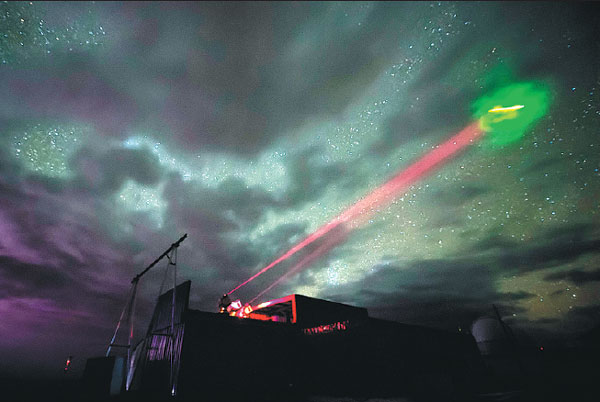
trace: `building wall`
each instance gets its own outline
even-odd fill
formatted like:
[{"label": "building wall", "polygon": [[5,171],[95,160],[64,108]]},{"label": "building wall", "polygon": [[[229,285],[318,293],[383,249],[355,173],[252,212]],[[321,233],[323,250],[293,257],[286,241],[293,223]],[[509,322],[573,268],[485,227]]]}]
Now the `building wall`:
[{"label": "building wall", "polygon": [[190,310],[186,318],[186,327],[179,380],[179,396],[192,399],[202,395],[214,400],[225,399],[244,394],[265,395],[292,393],[341,395],[398,396],[425,393],[445,395],[474,389],[479,357],[474,341],[467,336],[368,318],[348,320],[345,328],[322,333],[312,332],[309,336],[300,325],[258,321]]}]

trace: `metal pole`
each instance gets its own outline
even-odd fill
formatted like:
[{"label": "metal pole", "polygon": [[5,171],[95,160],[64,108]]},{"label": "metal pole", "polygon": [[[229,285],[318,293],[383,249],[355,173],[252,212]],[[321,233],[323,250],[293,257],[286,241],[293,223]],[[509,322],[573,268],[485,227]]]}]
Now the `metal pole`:
[{"label": "metal pole", "polygon": [[172,389],[170,394],[173,396],[175,395],[174,372],[174,364],[175,344],[176,338],[174,326],[175,311],[176,299],[176,284],[177,268],[176,264],[177,256],[177,247],[172,252],[169,261],[170,265],[173,265],[173,290],[172,297],[171,320],[171,344],[170,367],[170,381]]},{"label": "metal pole", "polygon": [[128,340],[127,349],[128,350],[127,355],[127,360],[126,375],[129,376],[129,369],[131,362],[131,346],[133,337],[134,329],[134,321],[136,301],[137,287],[139,280],[135,280],[133,287],[132,298],[130,304],[130,309],[129,316],[130,324]]},{"label": "metal pole", "polygon": [[137,280],[138,280],[157,263],[163,258],[167,256],[171,250],[175,249],[187,238],[187,234],[184,234],[178,241],[174,243],[160,256],[146,268],[139,274],[135,276],[132,280],[132,283]]}]

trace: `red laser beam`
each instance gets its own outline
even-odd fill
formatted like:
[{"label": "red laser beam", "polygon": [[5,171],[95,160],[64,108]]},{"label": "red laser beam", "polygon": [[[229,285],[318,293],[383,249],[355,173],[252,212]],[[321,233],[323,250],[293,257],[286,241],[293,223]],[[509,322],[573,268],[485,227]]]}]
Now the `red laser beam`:
[{"label": "red laser beam", "polygon": [[350,229],[355,228],[366,221],[376,209],[387,205],[400,193],[419,180],[432,173],[438,167],[467,146],[471,144],[485,133],[479,126],[479,122],[474,122],[446,141],[440,144],[386,182],[346,209],[339,215],[320,227],[286,252],[236,287],[227,293],[231,294],[304,248],[323,236],[339,225],[351,222]]},{"label": "red laser beam", "polygon": [[248,302],[251,304],[275,286],[287,278],[296,273],[308,265],[312,264],[313,262],[329,252],[329,251],[346,240],[349,231],[346,230],[332,235],[314,250],[305,256],[284,274],[281,276],[251,300]]}]

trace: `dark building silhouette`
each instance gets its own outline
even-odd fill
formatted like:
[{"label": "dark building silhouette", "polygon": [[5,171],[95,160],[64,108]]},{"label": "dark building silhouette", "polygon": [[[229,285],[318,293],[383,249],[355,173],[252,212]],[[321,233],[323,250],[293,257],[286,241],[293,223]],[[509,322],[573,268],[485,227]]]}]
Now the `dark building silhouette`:
[{"label": "dark building silhouette", "polygon": [[291,295],[258,305],[243,318],[188,309],[190,284],[189,280],[176,288],[176,309],[172,309],[172,289],[159,297],[146,337],[135,347],[126,384],[130,393],[155,397],[174,395],[183,400],[262,400],[307,395],[358,396],[396,396],[409,395],[457,397],[476,391],[482,360],[472,336],[371,318],[366,309],[300,295]]}]

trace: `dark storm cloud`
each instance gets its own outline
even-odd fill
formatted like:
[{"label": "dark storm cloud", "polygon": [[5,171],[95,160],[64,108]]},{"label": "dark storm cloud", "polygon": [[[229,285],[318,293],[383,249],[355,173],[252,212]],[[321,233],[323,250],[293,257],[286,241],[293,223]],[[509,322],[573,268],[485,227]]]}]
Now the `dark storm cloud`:
[{"label": "dark storm cloud", "polygon": [[597,227],[592,224],[576,224],[569,226],[563,226],[559,229],[552,229],[536,234],[535,238],[525,243],[511,240],[503,236],[493,233],[480,241],[470,250],[477,253],[487,253],[486,258],[510,271],[524,272],[552,268],[575,260],[580,257],[590,254],[597,254],[600,249],[600,240],[597,233]]},{"label": "dark storm cloud", "polygon": [[69,277],[66,273],[38,265],[24,263],[19,260],[8,257],[0,257],[0,274],[2,278],[3,288],[0,292],[0,298],[5,298],[9,296],[24,296],[45,291],[51,294],[54,292],[63,290],[68,285]]},{"label": "dark storm cloud", "polygon": [[291,157],[287,167],[289,174],[290,185],[285,194],[281,207],[286,209],[293,208],[297,209],[302,207],[303,203],[312,202],[322,196],[324,190],[333,185],[340,194],[347,190],[352,190],[363,185],[368,178],[357,173],[351,164],[340,162],[339,163],[323,162],[321,155],[317,147],[310,147],[308,149],[296,154]]},{"label": "dark storm cloud", "polygon": [[[220,235],[235,229],[237,225],[234,220],[226,218],[223,214],[219,202],[224,199],[219,192],[201,189],[191,189],[184,185],[180,178],[173,176],[166,185],[164,192],[164,197],[168,202],[168,213],[171,218],[171,223],[181,231],[189,234],[191,238],[199,239],[204,245],[210,258],[207,262],[211,265],[216,264],[224,266],[231,264],[229,256],[220,240]],[[240,203],[239,208],[245,207]]]},{"label": "dark storm cloud", "polygon": [[[134,26],[123,34],[139,33],[123,42],[121,52],[107,48],[106,52],[113,56],[114,64],[94,67],[115,87],[125,90],[143,106],[141,117],[177,134],[168,139],[192,151],[202,146],[239,153],[257,153],[275,137],[309,120],[314,121],[342,113],[387,67],[387,59],[397,46],[398,37],[408,33],[407,17],[401,17],[406,5],[389,3],[351,4],[346,7],[336,3],[313,3],[300,6],[290,3],[245,3],[201,3],[185,8],[158,5],[122,5],[129,17],[121,26]],[[415,4],[411,6],[426,9],[426,5]],[[114,70],[114,78],[106,74]],[[177,32],[171,29],[176,24]]]},{"label": "dark storm cloud", "polygon": [[214,295],[223,294],[223,286],[233,286],[249,276],[258,263],[263,263],[277,251],[274,247],[281,248],[286,242],[285,236],[294,236],[302,229],[293,225],[285,225],[274,230],[270,241],[267,235],[261,243],[254,246],[237,239],[239,231],[255,225],[269,207],[278,205],[269,193],[258,188],[249,188],[239,179],[227,179],[214,189],[185,184],[178,175],[172,175],[164,188],[164,197],[168,203],[167,213],[170,218],[170,224],[202,244],[201,249],[194,250],[195,258],[199,265],[204,265],[219,282],[208,292]]},{"label": "dark storm cloud", "polygon": [[476,197],[480,197],[492,190],[489,186],[485,186],[481,184],[476,185],[474,184],[466,184],[459,187],[446,188],[441,190],[436,191],[431,195],[431,199],[435,206],[439,206],[454,207],[459,206],[471,200]]},{"label": "dark storm cloud", "polygon": [[101,67],[84,54],[71,54],[61,63],[53,63],[54,59],[50,60],[45,70],[23,71],[6,75],[0,79],[0,90],[13,95],[9,97],[3,97],[0,117],[17,121],[35,118],[39,120],[58,119],[77,122],[81,121],[94,124],[102,134],[121,135],[123,129],[138,119],[138,111],[131,98],[110,84],[100,72]]},{"label": "dark storm cloud", "polygon": [[447,227],[453,227],[464,223],[465,219],[457,214],[447,214],[441,215],[441,214],[437,217],[432,217],[428,226],[432,228],[437,229]]},{"label": "dark storm cloud", "polygon": [[[86,267],[79,263],[73,261],[68,265],[70,269],[66,269],[40,264],[29,264],[10,257],[0,257],[0,274],[3,284],[3,288],[0,292],[0,300],[36,300],[42,303],[50,304],[63,311],[67,312],[71,309],[79,311],[83,314],[92,314],[99,316],[107,312],[106,318],[115,319],[108,315],[117,310],[122,303],[122,295],[118,293],[108,292],[104,289],[98,289],[86,272]],[[103,307],[98,312],[93,301],[94,298],[103,300]],[[81,298],[83,291],[87,297]]]},{"label": "dark storm cloud", "polygon": [[600,249],[600,239],[584,239],[560,240],[553,238],[541,244],[527,247],[521,247],[514,250],[505,250],[500,253],[499,260],[504,266],[519,270],[521,273],[523,270],[530,271],[554,267],[574,260],[587,254],[597,254]]},{"label": "dark storm cloud", "polygon": [[[338,287],[338,292],[331,296],[333,300],[350,303],[368,308],[372,315],[383,318],[423,324],[454,330],[458,324],[467,329],[473,321],[482,315],[494,313],[490,304],[497,303],[504,316],[523,311],[516,303],[536,296],[528,292],[514,292],[500,293],[493,284],[500,273],[478,258],[469,259],[414,261],[402,266],[392,260],[387,264],[374,268],[375,272],[362,280],[358,289],[351,285]],[[463,280],[468,277],[468,281]]]},{"label": "dark storm cloud", "polygon": [[446,83],[448,71],[454,68],[462,68],[459,63],[464,63],[466,56],[464,51],[470,43],[466,43],[474,40],[463,38],[461,42],[445,53],[434,63],[429,64],[408,87],[406,98],[412,100],[400,110],[387,116],[382,124],[380,132],[380,137],[373,145],[370,151],[384,156],[407,142],[419,138],[425,141],[440,142],[440,133],[446,134],[466,126],[471,118],[467,102],[475,97],[474,90],[466,86],[459,86],[454,82],[450,84]]},{"label": "dark storm cloud", "polygon": [[373,317],[420,325],[424,325],[454,331],[459,327],[468,330],[475,320],[485,315],[492,316],[494,312],[492,302],[496,305],[507,321],[511,321],[512,314],[522,313],[524,309],[515,305],[515,300],[502,300],[501,295],[494,299],[478,299],[467,296],[463,297],[459,295],[451,297],[444,295],[436,297],[421,298],[418,293],[408,292],[385,293],[368,290],[361,292],[362,298],[358,294],[344,295],[336,295],[328,299],[368,308],[369,315]]},{"label": "dark storm cloud", "polygon": [[[381,139],[375,142],[370,151],[384,156],[409,141],[419,138],[424,140],[439,141],[439,131],[447,132],[462,126],[468,121],[468,117],[463,113],[457,112],[456,105],[464,105],[466,97],[464,93],[458,95],[442,87],[420,90],[416,95],[410,94],[414,98],[426,99],[415,109],[410,107],[393,115],[384,122],[382,126]],[[442,103],[438,102],[440,94],[446,100]]]},{"label": "dark storm cloud", "polygon": [[243,180],[234,178],[228,178],[221,183],[213,194],[208,193],[206,200],[211,203],[210,199],[214,199],[214,206],[226,211],[231,211],[241,220],[246,220],[249,222],[255,223],[269,207],[277,206],[277,202],[274,200],[273,195],[261,188],[257,187],[248,187]]},{"label": "dark storm cloud", "polygon": [[490,233],[489,235],[476,243],[469,251],[474,252],[485,252],[493,250],[511,250],[519,246],[518,242],[507,238],[497,233]]},{"label": "dark storm cloud", "polygon": [[538,296],[532,293],[523,291],[518,291],[520,292],[511,292],[503,293],[497,296],[497,300],[512,302],[529,299],[537,297]]},{"label": "dark storm cloud", "polygon": [[[374,267],[376,273],[364,279],[362,287],[368,289],[393,292],[397,289],[405,289],[416,295],[421,295],[420,298],[437,297],[434,295],[462,295],[459,297],[487,297],[495,292],[492,283],[493,273],[491,269],[485,265],[474,260],[459,260],[450,262],[437,260],[411,262],[407,267],[388,265],[380,268]],[[471,277],[469,284],[461,279],[466,276]]]},{"label": "dark storm cloud", "polygon": [[587,283],[596,281],[600,281],[600,270],[589,271],[584,271],[576,269],[565,272],[559,272],[547,275],[544,278],[545,280],[550,281],[567,280],[577,285],[582,285]]},{"label": "dark storm cloud", "polygon": [[560,319],[556,318],[544,318],[540,319],[534,320],[532,322],[535,326],[535,324],[544,325],[549,325],[547,324],[553,325],[561,321]]},{"label": "dark storm cloud", "polygon": [[[517,12],[524,11],[528,17],[529,21],[533,28],[531,31],[534,35],[529,39],[531,45],[526,47],[522,46],[515,47],[520,51],[519,55],[522,60],[522,73],[528,75],[543,76],[570,77],[569,83],[559,83],[561,90],[569,90],[572,85],[584,85],[597,79],[597,72],[600,65],[599,48],[597,39],[599,32],[598,4],[589,3],[580,3],[573,7],[562,7],[559,3],[547,4],[522,3],[516,6]],[[573,50],[566,59],[561,58],[561,63],[548,63],[543,61],[553,56],[556,51],[555,44],[562,40],[565,31],[569,32],[569,40],[579,42],[578,46],[568,48]],[[535,53],[527,54],[533,46],[535,41],[546,43]],[[578,21],[578,30],[569,28],[570,21]],[[544,15],[544,18],[537,18],[538,15]]]},{"label": "dark storm cloud", "polygon": [[98,154],[96,150],[88,149],[83,149],[75,155],[71,162],[78,172],[79,178],[87,185],[104,193],[112,194],[121,188],[126,179],[131,179],[142,185],[155,186],[164,174],[163,170],[159,165],[158,158],[148,149],[111,149]]},{"label": "dark storm cloud", "polygon": [[76,289],[87,281],[102,280],[95,285],[97,289],[111,292],[120,278],[119,269],[129,262],[127,244],[121,243],[117,248],[110,238],[109,232],[100,230],[104,225],[116,219],[111,205],[97,199],[95,195],[77,192],[78,188],[62,181],[30,177],[7,184],[0,182],[0,188],[3,195],[0,202],[0,213],[2,217],[0,227],[0,248],[4,257],[14,259],[10,266],[19,261],[26,265],[10,270],[21,274],[30,272],[29,279],[36,281],[34,272],[39,272],[42,278],[51,271],[59,278],[70,278],[74,286],[67,289]]},{"label": "dark storm cloud", "polygon": [[[260,106],[275,117],[274,128],[284,130],[286,125],[295,125],[301,123],[310,116],[334,115],[343,111],[356,95],[365,90],[384,69],[383,60],[394,47],[396,38],[406,29],[402,24],[396,23],[404,4],[376,4],[370,5],[372,9],[361,22],[361,29],[356,23],[346,22],[338,3],[321,4],[312,6],[310,13],[314,16],[319,15],[320,24],[309,21],[296,27],[299,41],[287,48],[287,55],[264,71],[270,80],[269,84],[261,89],[257,97]],[[276,93],[275,98],[266,95],[266,88]],[[343,25],[341,29],[328,29],[339,24]],[[286,10],[289,18],[295,10]],[[293,120],[286,116],[292,110]],[[359,5],[355,5],[354,12],[359,11]],[[350,12],[350,22],[354,13]],[[299,31],[306,29],[306,33]]]},{"label": "dark storm cloud", "polygon": [[277,226],[277,227],[269,231],[265,236],[261,236],[261,238],[258,242],[261,248],[263,247],[268,250],[277,250],[277,252],[285,252],[291,246],[298,241],[300,237],[306,233],[306,227],[304,224],[290,223],[286,223]]},{"label": "dark storm cloud", "polygon": [[523,165],[520,170],[525,174],[533,174],[541,172],[546,172],[550,168],[554,168],[554,169],[558,168],[561,162],[561,159],[553,158],[546,158],[541,160],[535,161],[533,159],[528,161],[524,161]]},{"label": "dark storm cloud", "polygon": [[[152,122],[162,130],[177,133],[168,139],[190,151],[203,147],[245,154],[258,152],[275,137],[307,120],[339,113],[380,74],[384,66],[384,58],[396,43],[394,39],[402,29],[400,24],[388,24],[394,17],[384,6],[375,6],[362,23],[370,29],[356,29],[350,25],[340,31],[334,25],[344,21],[343,11],[339,4],[315,3],[300,7],[292,3],[243,3],[200,3],[184,7],[160,4],[110,5],[103,11],[112,10],[110,28],[121,34],[119,48],[106,46],[102,51],[113,60],[110,66],[95,58],[88,60],[85,68],[70,64],[66,67],[74,82],[63,82],[64,78],[44,77],[27,84],[26,78],[10,85],[24,89],[18,99],[19,104],[31,103],[38,109],[45,104],[34,100],[30,89],[41,85],[42,94],[54,91],[61,98],[70,91],[77,95],[66,99],[79,117],[104,116],[103,110],[113,111],[120,126],[137,122]],[[306,30],[305,44],[297,41],[302,29]],[[315,25],[313,20],[317,17],[323,21]],[[97,76],[103,77],[104,84],[98,83]],[[294,20],[295,24],[285,24],[285,20]],[[306,17],[305,25],[297,22]],[[85,94],[91,94],[89,99],[81,98]],[[386,6],[395,9],[402,6]],[[94,97],[94,93],[106,95]]]},{"label": "dark storm cloud", "polygon": [[[561,321],[561,328],[559,328],[559,332],[568,332],[574,330],[585,336],[586,333],[591,330],[597,332],[600,321],[600,304],[592,304],[585,306],[575,306],[571,309],[569,309],[565,317]],[[588,340],[597,345],[597,335]]]},{"label": "dark storm cloud", "polygon": [[579,318],[585,319],[595,323],[597,325],[600,320],[600,305],[591,305],[587,306],[582,306],[574,307],[569,313],[569,315],[574,317]]},{"label": "dark storm cloud", "polygon": [[[257,187],[248,187],[242,180],[235,178],[228,178],[214,188],[208,188],[200,186],[186,186],[179,175],[171,175],[163,192],[169,204],[170,213],[185,226],[202,227],[217,234],[236,228],[241,223],[256,223],[266,209],[276,206],[277,202],[270,193]],[[204,219],[215,220],[207,227],[193,221],[199,213]]]}]

